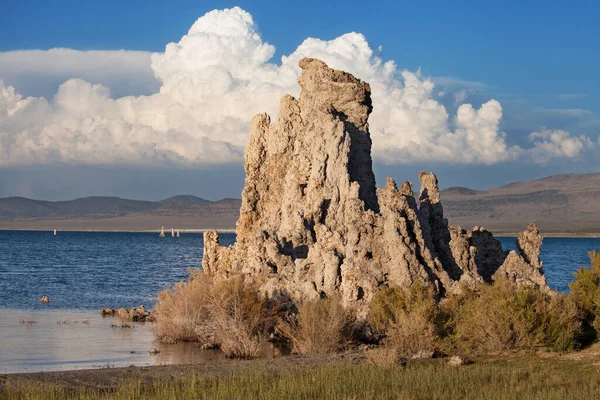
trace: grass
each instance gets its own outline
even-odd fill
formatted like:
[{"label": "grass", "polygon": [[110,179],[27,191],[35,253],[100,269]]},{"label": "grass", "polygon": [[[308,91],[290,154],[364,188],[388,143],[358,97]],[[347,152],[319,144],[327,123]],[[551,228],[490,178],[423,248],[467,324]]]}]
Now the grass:
[{"label": "grass", "polygon": [[191,372],[173,377],[147,381],[141,379],[124,381],[108,389],[81,388],[71,391],[55,384],[42,383],[39,387],[30,384],[19,386],[9,380],[0,392],[0,399],[63,399],[67,398],[88,399],[104,398],[117,399],[284,399],[292,398],[307,399],[459,399],[593,399],[600,393],[600,380],[599,367],[591,362],[529,356],[525,356],[484,361],[461,367],[449,367],[445,360],[435,360],[411,362],[405,367],[380,368],[363,363],[338,361],[321,363],[316,365],[289,365],[285,368],[256,368],[251,362],[241,368],[230,368],[219,373],[197,373]]}]

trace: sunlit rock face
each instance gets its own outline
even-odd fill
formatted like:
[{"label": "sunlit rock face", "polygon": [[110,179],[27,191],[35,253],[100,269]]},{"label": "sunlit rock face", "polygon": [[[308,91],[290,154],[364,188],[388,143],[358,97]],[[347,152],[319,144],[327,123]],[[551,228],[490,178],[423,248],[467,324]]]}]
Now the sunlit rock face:
[{"label": "sunlit rock face", "polygon": [[[406,182],[399,187],[390,177],[383,189],[376,189],[372,163],[368,117],[372,110],[370,85],[347,73],[330,68],[320,60],[305,58],[299,62],[302,72],[298,82],[302,90],[298,99],[288,95],[282,97],[278,119],[274,124],[266,113],[257,115],[252,120],[249,140],[245,153],[246,182],[242,195],[242,204],[236,231],[238,240],[230,247],[220,247],[217,232],[206,232],[203,264],[204,271],[226,276],[230,273],[241,273],[260,284],[268,294],[294,300],[341,295],[344,304],[362,310],[380,285],[407,286],[418,280],[432,283],[439,296],[458,291],[465,285],[473,286],[480,282],[490,282],[500,273],[519,283],[545,286],[539,255],[541,240],[534,225],[519,238],[522,254],[508,255],[491,233],[480,227],[468,231],[450,226],[444,217],[436,175],[422,171],[419,176],[421,188],[418,200],[414,197],[412,183]],[[520,265],[501,269],[506,259]]]}]

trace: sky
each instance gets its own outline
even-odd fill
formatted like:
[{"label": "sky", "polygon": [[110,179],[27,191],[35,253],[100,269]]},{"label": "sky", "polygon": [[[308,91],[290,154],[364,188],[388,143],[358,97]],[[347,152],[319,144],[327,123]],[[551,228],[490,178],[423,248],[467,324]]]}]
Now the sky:
[{"label": "sky", "polygon": [[416,181],[419,170],[434,170],[442,187],[463,186],[479,189],[561,173],[600,172],[600,80],[597,76],[600,59],[600,4],[590,1],[466,2],[370,2],[192,1],[82,1],[41,2],[8,0],[1,4],[0,25],[0,197],[21,196],[54,201],[101,194],[154,201],[183,193],[211,199],[240,196],[244,178],[242,161],[251,116],[265,111],[275,119],[282,94],[299,95],[297,61],[305,56],[319,57],[335,68],[346,70],[371,84],[374,109],[370,119],[375,175],[381,186],[388,175],[399,181]]}]

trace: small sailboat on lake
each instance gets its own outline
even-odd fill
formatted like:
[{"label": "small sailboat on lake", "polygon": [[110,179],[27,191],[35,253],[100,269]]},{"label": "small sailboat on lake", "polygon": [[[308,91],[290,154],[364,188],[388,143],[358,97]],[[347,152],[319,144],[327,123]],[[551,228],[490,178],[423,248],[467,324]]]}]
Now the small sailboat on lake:
[{"label": "small sailboat on lake", "polygon": [[159,236],[160,237],[162,238],[165,237],[164,226],[162,226],[161,229]]},{"label": "small sailboat on lake", "polygon": [[58,230],[54,229],[53,234],[53,236],[57,236],[57,231]]},{"label": "small sailboat on lake", "polygon": [[172,228],[171,231],[171,237],[174,238],[175,237],[174,228]]},{"label": "small sailboat on lake", "polygon": [[179,238],[180,236],[180,232],[178,229],[176,232],[176,237]]}]

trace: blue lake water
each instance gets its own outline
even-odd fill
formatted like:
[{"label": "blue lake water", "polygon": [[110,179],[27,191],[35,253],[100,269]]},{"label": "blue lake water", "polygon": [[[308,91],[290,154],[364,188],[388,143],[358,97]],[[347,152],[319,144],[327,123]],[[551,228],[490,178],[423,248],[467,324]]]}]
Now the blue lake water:
[{"label": "blue lake water", "polygon": [[[0,307],[23,310],[49,309],[70,310],[98,310],[104,307],[131,307],[143,304],[151,308],[157,292],[186,277],[188,268],[200,266],[203,249],[202,234],[183,233],[181,238],[160,238],[154,233],[59,232],[55,238],[51,232],[17,231],[0,231]],[[589,264],[588,251],[600,249],[600,238],[545,238],[541,255],[549,286],[561,291],[567,291],[574,270]],[[515,249],[515,237],[500,237],[504,249]],[[235,234],[221,234],[221,244],[228,245],[235,241]],[[39,300],[44,295],[50,296],[51,304],[41,304]]]},{"label": "blue lake water", "polygon": [[[43,309],[98,310],[104,307],[132,307],[143,304],[147,307],[152,306],[157,292],[171,286],[176,282],[186,278],[188,268],[200,267],[203,251],[203,235],[199,233],[182,233],[180,238],[161,238],[155,233],[71,232],[58,232],[56,238],[51,232],[35,231],[0,231],[0,308],[7,308],[28,310]],[[235,234],[221,234],[221,244],[227,245],[235,242]],[[48,304],[39,303],[42,295],[48,295],[52,301]]]}]

